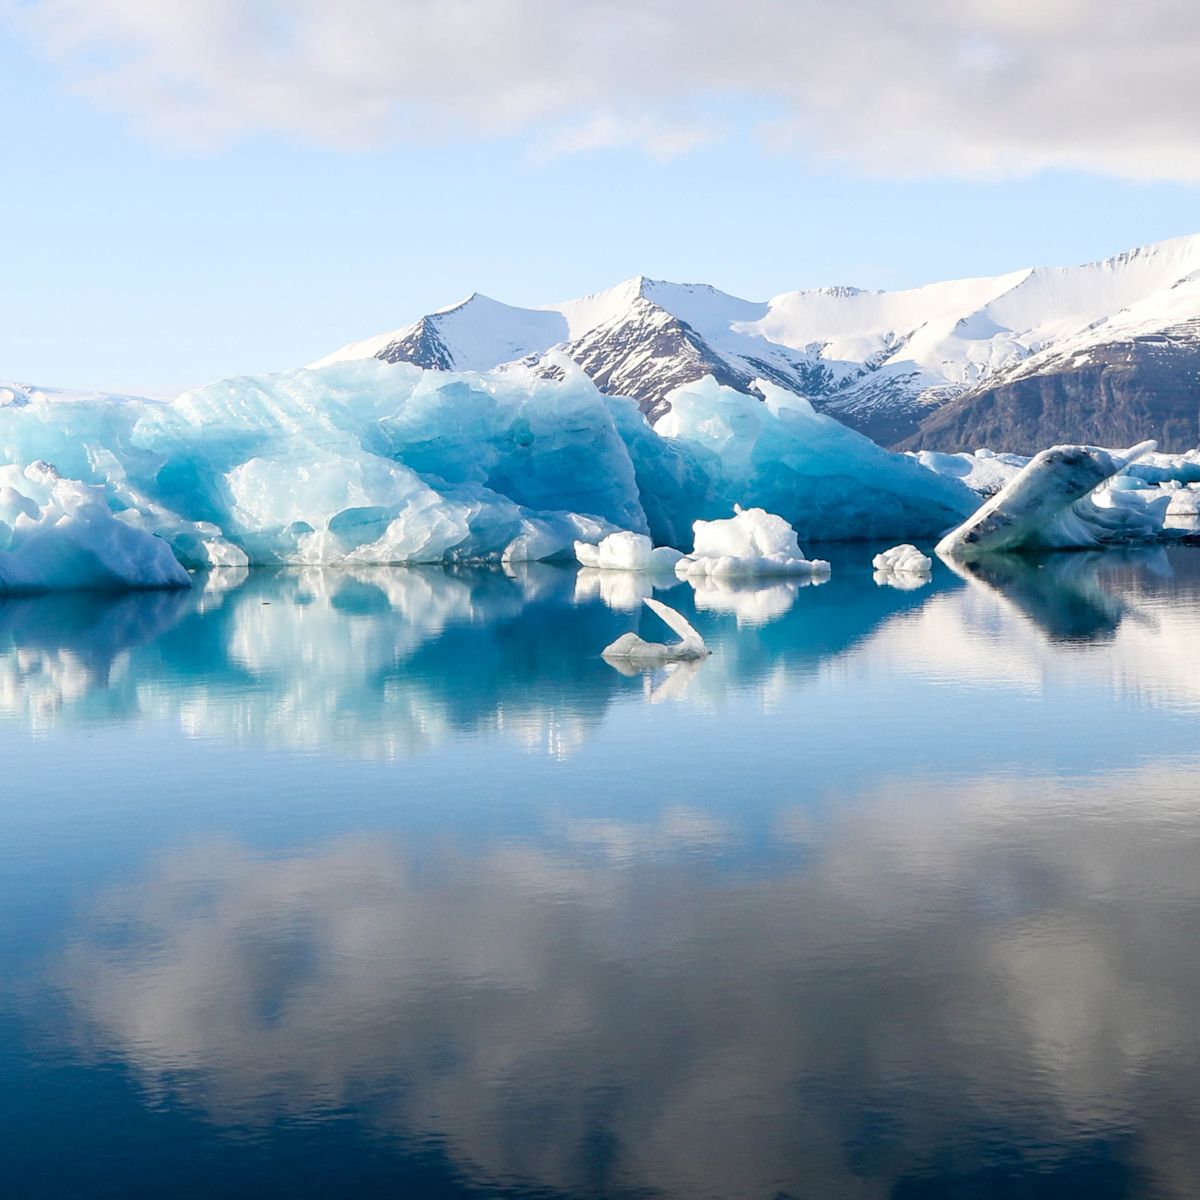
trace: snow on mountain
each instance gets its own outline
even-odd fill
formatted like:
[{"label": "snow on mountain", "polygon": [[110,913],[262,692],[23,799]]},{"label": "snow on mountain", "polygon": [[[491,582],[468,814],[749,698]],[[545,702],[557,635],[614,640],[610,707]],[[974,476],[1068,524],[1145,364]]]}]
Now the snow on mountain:
[{"label": "snow on mountain", "polygon": [[310,365],[318,367],[341,361],[374,357],[389,362],[408,361],[429,369],[483,371],[546,349],[568,338],[570,326],[561,312],[545,309],[527,309],[510,306],[476,293],[456,305],[441,309],[398,331],[354,343]]},{"label": "snow on mountain", "polygon": [[[710,373],[724,384],[748,391],[760,377],[807,397],[820,409],[888,444],[910,438],[945,408],[1003,381],[1061,369],[1093,349],[1164,334],[1200,351],[1200,235],[1145,246],[1086,266],[1025,269],[998,276],[950,281],[890,293],[838,287],[784,293],[764,302],[746,301],[706,285],[678,284],[637,277],[588,297],[535,308],[515,308],[477,294],[401,329],[344,347],[313,365],[364,357],[413,362],[434,369],[485,369],[523,360],[541,374],[556,374],[559,352],[579,363],[604,392],[633,395],[653,420],[664,411],[664,397],[673,387]],[[1068,440],[1087,440],[1087,429],[1077,429]]]}]

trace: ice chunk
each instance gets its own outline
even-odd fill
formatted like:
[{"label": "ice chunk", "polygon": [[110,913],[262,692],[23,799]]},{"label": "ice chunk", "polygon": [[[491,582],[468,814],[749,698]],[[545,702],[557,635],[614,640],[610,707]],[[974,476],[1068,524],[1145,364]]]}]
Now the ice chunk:
[{"label": "ice chunk", "polygon": [[640,571],[671,571],[682,556],[681,552],[670,547],[655,548],[649,537],[629,531],[620,531],[603,538],[597,546],[581,541],[574,542],[575,556],[584,567],[605,570]]},{"label": "ice chunk", "polygon": [[875,556],[873,560],[873,566],[876,571],[889,574],[926,575],[932,571],[932,560],[910,544],[903,544],[891,548]]},{"label": "ice chunk", "polygon": [[799,546],[796,532],[785,519],[760,508],[743,509],[735,504],[733,518],[694,522],[694,548],[692,554],[680,559],[675,568],[681,579],[696,576],[748,576],[781,575],[808,576],[829,574],[829,562],[806,559]]},{"label": "ice chunk", "polygon": [[118,590],[137,588],[187,588],[192,581],[165,542],[120,520],[107,505],[103,488],[60,477],[55,467],[45,462],[36,462],[23,469],[16,466],[0,467],[0,593],[85,589]]},{"label": "ice chunk", "polygon": [[647,642],[632,631],[622,635],[601,652],[606,659],[625,660],[640,662],[665,662],[700,659],[707,656],[710,652],[699,634],[683,616],[662,602],[646,597],[643,603],[666,623],[680,638],[680,642],[669,644]]},{"label": "ice chunk", "polygon": [[966,561],[985,554],[1009,550],[1087,547],[1110,541],[1130,540],[1152,534],[1152,519],[1109,501],[1095,503],[1089,496],[1098,486],[1127,467],[1132,462],[1155,447],[1151,440],[1121,452],[1076,445],[1054,447],[1036,455],[1012,481],[937,545],[937,554]]}]

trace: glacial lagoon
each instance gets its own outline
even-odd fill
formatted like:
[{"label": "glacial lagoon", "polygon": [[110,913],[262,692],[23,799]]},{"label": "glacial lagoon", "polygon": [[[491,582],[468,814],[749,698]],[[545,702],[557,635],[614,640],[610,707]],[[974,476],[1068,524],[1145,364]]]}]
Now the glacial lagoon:
[{"label": "glacial lagoon", "polygon": [[[6,1196],[279,1196],[811,1198],[1196,1197],[1200,1184],[1200,550],[1187,547],[992,560],[906,589],[876,583],[868,547],[810,548],[834,566],[828,582],[688,583],[544,564],[489,570],[423,568],[213,572],[189,592],[50,596],[0,601],[0,1172]],[[662,636],[640,599],[650,593],[686,614],[714,652],[707,660],[643,672],[610,667],[599,651],[626,630]]]}]

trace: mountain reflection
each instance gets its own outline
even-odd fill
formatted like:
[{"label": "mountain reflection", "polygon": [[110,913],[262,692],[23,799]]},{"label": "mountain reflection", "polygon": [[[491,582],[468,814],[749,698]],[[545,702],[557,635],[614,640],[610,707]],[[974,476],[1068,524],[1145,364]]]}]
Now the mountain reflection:
[{"label": "mountain reflection", "polygon": [[643,1190],[674,1197],[883,1196],[913,1194],[969,1164],[981,1188],[991,1177],[1078,1183],[1094,1166],[1102,1196],[1104,1178],[1149,1181],[1158,1196],[1200,1195],[1193,1117],[1200,1102],[1200,960],[1186,952],[1200,891],[1200,822],[1192,764],[1076,781],[979,779],[967,787],[924,782],[862,795],[817,825],[805,811],[783,816],[770,835],[786,859],[769,874],[715,871],[707,854],[734,834],[701,814],[675,808],[620,828],[578,823],[548,845],[501,839],[482,846],[350,835],[271,859],[228,841],[179,849],[96,898],[53,970],[83,1052],[127,1063],[149,1095],[239,1126],[321,1117],[352,1106],[380,1132],[435,1140],[471,1178],[581,1194]]}]

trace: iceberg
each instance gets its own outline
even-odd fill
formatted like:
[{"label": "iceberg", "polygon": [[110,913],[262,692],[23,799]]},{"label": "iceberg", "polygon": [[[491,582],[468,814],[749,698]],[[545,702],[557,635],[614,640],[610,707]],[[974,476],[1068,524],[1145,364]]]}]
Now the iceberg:
[{"label": "iceberg", "polygon": [[[638,475],[653,471],[658,494],[675,513],[693,509],[692,519],[711,519],[729,512],[735,503],[756,505],[780,516],[805,540],[853,541],[891,537],[936,537],[976,509],[980,497],[961,481],[928,471],[908,455],[891,453],[828,415],[818,414],[808,401],[761,378],[753,385],[763,399],[721,386],[710,376],[668,393],[669,410],[652,428],[657,441],[631,440],[630,449]],[[678,520],[673,536],[657,528],[655,512],[646,507],[654,541],[678,545]],[[642,465],[647,452],[656,457],[653,469]]]},{"label": "iceberg", "polygon": [[662,602],[647,597],[642,602],[681,638],[680,642],[668,644],[647,642],[632,631],[622,635],[602,651],[602,658],[652,664],[700,659],[708,656],[710,652],[700,635],[682,615]]},{"label": "iceberg", "polygon": [[595,545],[580,541],[574,544],[575,556],[584,568],[641,572],[671,571],[683,556],[681,552],[670,547],[655,547],[648,536],[627,531],[621,531],[609,535]]},{"label": "iceberg", "polygon": [[164,541],[117,518],[108,506],[103,487],[61,477],[52,465],[38,460],[24,468],[13,465],[0,467],[0,593],[76,590],[121,590],[141,588],[189,588],[191,578]]},{"label": "iceberg", "polygon": [[1157,535],[1163,520],[1141,504],[1122,503],[1120,490],[1093,498],[1096,489],[1156,446],[1150,441],[1122,451],[1075,445],[1053,447],[1036,455],[1018,474],[974,514],[940,541],[935,550],[943,557],[965,561],[1002,551],[1093,547],[1102,543],[1141,540]]},{"label": "iceberg", "polygon": [[802,576],[828,575],[831,566],[824,560],[808,560],[800,549],[795,529],[782,517],[759,508],[744,509],[735,503],[733,518],[708,521],[699,520],[694,523],[694,548],[691,554],[680,559],[675,566],[676,574],[683,578],[702,576],[760,576],[769,575]]},{"label": "iceberg", "polygon": [[[737,502],[773,511],[803,537],[838,539],[934,534],[963,519],[979,501],[969,488],[886,451],[792,395],[763,382],[764,402],[705,379],[670,393],[670,411],[652,428],[630,399],[603,396],[577,367],[549,380],[525,371],[451,374],[367,359],[255,378],[233,378],[189,391],[170,401],[32,392],[0,408],[0,460],[20,472],[38,462],[53,463],[60,477],[88,489],[90,521],[106,507],[130,560],[77,572],[76,578],[130,586],[174,585],[186,570],[263,565],[338,566],[570,560],[578,542],[599,548],[611,534],[622,535],[595,558],[607,568],[670,564],[672,546],[682,550],[695,522],[719,519]],[[180,572],[164,560],[161,546],[167,546]],[[12,579],[34,579],[13,565]]]}]

